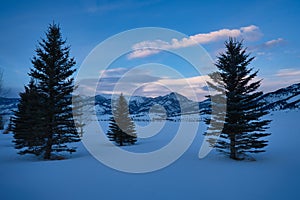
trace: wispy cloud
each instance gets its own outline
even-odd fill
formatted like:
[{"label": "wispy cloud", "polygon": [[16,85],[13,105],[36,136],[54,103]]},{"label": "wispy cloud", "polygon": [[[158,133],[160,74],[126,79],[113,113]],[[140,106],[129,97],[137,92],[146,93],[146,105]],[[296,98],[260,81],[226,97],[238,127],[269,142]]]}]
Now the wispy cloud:
[{"label": "wispy cloud", "polygon": [[[198,76],[183,78],[173,78],[165,76],[159,77],[152,74],[151,71],[143,70],[135,70],[134,73],[130,74],[130,69],[124,68],[116,68],[114,69],[109,69],[101,72],[102,76],[101,79],[89,79],[83,80],[79,83],[80,89],[84,91],[84,94],[92,95],[99,94],[118,94],[122,93],[126,95],[132,95],[131,91],[134,87],[134,95],[154,97],[165,95],[171,92],[176,92],[196,101],[204,100],[206,95],[208,95],[206,81],[211,81],[207,75],[203,76]],[[263,77],[258,77],[253,81],[262,80],[262,84],[260,89],[265,92],[270,92],[299,82],[300,69],[292,68],[280,69],[271,76]],[[125,75],[126,79],[122,79]],[[96,84],[97,88],[95,89]]]},{"label": "wispy cloud", "polygon": [[281,38],[276,39],[272,40],[271,40],[264,43],[264,46],[267,47],[272,47],[279,44],[281,44],[285,41]]},{"label": "wispy cloud", "polygon": [[155,76],[151,74],[151,71],[144,69],[134,69],[134,73],[129,73],[131,72],[130,69],[126,68],[114,68],[112,69],[103,70],[100,72],[101,76],[100,75],[101,79],[102,80],[106,82],[113,82],[117,81],[125,76],[126,76],[126,79],[122,79],[122,83],[125,80],[134,84],[137,83],[146,83],[156,81],[160,79],[160,78]]},{"label": "wispy cloud", "polygon": [[271,75],[264,77],[263,77],[261,90],[262,89],[265,92],[269,92],[274,91],[280,88],[286,87],[293,84],[298,83],[300,82],[299,75],[300,77],[300,69],[294,68],[284,68],[286,69],[281,69],[277,71],[272,75]]},{"label": "wispy cloud", "polygon": [[[114,69],[110,69],[100,72],[102,76],[100,80],[94,79],[89,79],[83,80],[79,83],[80,87],[80,90],[83,90],[85,94],[94,95],[95,93],[100,94],[118,94],[122,93],[126,95],[131,95],[130,91],[134,88],[134,95],[154,97],[158,96],[165,95],[171,92],[176,92],[181,94],[191,99],[199,101],[199,100],[203,100],[208,93],[204,86],[206,86],[205,82],[208,78],[208,76],[199,76],[184,78],[171,78],[166,76],[160,77],[153,75],[150,71],[144,70],[134,70],[134,73],[130,73],[130,69],[124,68],[116,68]],[[97,90],[94,89],[97,84]]]},{"label": "wispy cloud", "polygon": [[258,53],[258,55],[264,55],[267,53],[265,52],[264,51],[264,50],[269,49],[276,47],[277,47],[284,44],[285,42],[286,41],[282,38],[278,38],[276,39],[270,40],[258,45],[250,47],[249,49],[252,51],[257,51]]},{"label": "wispy cloud", "polygon": [[[300,75],[300,69],[288,68],[284,69],[282,69],[277,72],[276,75],[278,77],[290,77],[295,76],[299,77]],[[300,82],[300,77],[299,80]]]},{"label": "wispy cloud", "polygon": [[152,55],[159,53],[161,50],[154,49],[150,49],[150,46],[148,50],[147,48],[132,50],[134,51],[128,55],[128,59],[141,58],[142,58]]},{"label": "wispy cloud", "polygon": [[214,31],[207,33],[202,33],[190,36],[185,38],[179,39],[174,38],[170,41],[154,40],[156,41],[144,41],[136,44],[131,47],[133,51],[128,57],[129,59],[145,57],[154,54],[156,54],[163,50],[169,50],[183,48],[200,44],[205,44],[214,42],[227,39],[229,37],[234,37],[241,38],[249,40],[256,40],[262,36],[262,34],[258,27],[254,25],[251,25],[246,27],[242,27],[238,29],[222,29]]},{"label": "wispy cloud", "polygon": [[110,69],[102,70],[100,72],[100,77],[103,78],[119,77],[120,77],[129,70],[126,68],[112,68],[114,69]]},{"label": "wispy cloud", "polygon": [[289,78],[278,79],[278,76],[277,79],[274,77],[270,77],[272,78],[264,78],[262,81],[261,90],[265,92],[265,93],[275,91],[281,88],[287,87],[293,84],[299,83],[299,79],[287,79]]}]

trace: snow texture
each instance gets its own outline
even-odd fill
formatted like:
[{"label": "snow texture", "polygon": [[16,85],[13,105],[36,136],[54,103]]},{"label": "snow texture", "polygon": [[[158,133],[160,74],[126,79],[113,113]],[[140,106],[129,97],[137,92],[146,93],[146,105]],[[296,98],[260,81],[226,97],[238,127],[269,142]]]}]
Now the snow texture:
[{"label": "snow texture", "polygon": [[[186,151],[180,159],[164,169],[144,174],[132,174],[120,172],[105,166],[91,156],[82,144],[78,143],[78,152],[69,156],[67,160],[53,161],[45,161],[29,155],[23,156],[18,155],[13,147],[11,134],[5,135],[0,133],[0,200],[49,200],[60,199],[85,200],[102,199],[111,200],[128,199],[133,200],[137,199],[150,200],[156,199],[161,200],[201,199],[262,200],[269,200],[283,199],[296,200],[300,199],[299,187],[300,183],[300,158],[298,149],[300,137],[298,124],[300,113],[297,109],[289,111],[277,111],[265,117],[273,119],[270,130],[272,134],[269,138],[269,145],[266,153],[255,155],[256,161],[235,161],[213,151],[206,157],[200,160],[197,156],[202,142],[205,126],[201,123],[198,134],[190,148]],[[128,151],[145,152],[157,149],[164,145],[173,137],[180,122],[172,121],[167,121],[159,133],[149,138],[139,140],[137,145],[126,147]],[[100,123],[103,129],[107,128],[107,116]],[[147,125],[147,122],[140,121],[141,125]]]}]

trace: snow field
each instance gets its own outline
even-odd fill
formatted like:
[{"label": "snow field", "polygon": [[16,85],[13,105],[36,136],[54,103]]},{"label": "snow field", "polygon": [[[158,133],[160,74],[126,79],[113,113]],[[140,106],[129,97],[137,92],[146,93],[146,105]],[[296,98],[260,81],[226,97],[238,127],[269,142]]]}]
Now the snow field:
[{"label": "snow field", "polygon": [[[238,199],[255,200],[262,199],[266,200],[287,199],[300,199],[300,168],[299,143],[300,139],[299,124],[300,111],[281,111],[275,112],[266,117],[273,119],[269,130],[272,134],[269,138],[269,145],[266,153],[254,155],[257,161],[233,161],[223,155],[213,151],[206,157],[200,160],[197,155],[203,139],[204,126],[201,122],[197,135],[190,148],[184,153],[182,157],[168,167],[151,173],[139,174],[123,173],[107,167],[91,156],[85,148],[82,143],[75,144],[78,148],[78,152],[68,156],[67,160],[53,161],[44,161],[30,155],[22,156],[18,155],[13,147],[11,134],[7,135],[0,134],[0,200],[29,200],[42,199],[47,200],[60,199],[85,200],[102,199],[110,200],[121,199],[141,199],[145,200],[164,199]],[[125,147],[127,151],[144,152],[156,150],[167,144],[174,136],[179,122],[168,121],[159,133],[150,138],[140,139],[137,145]],[[107,128],[107,122],[101,121],[103,129]]]}]

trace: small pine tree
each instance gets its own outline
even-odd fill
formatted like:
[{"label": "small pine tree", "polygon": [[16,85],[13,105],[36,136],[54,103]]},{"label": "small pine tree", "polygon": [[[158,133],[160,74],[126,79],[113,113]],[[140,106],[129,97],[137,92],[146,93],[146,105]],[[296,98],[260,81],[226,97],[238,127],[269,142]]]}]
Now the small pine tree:
[{"label": "small pine tree", "polygon": [[[257,75],[258,71],[253,72],[253,68],[247,67],[254,58],[247,54],[243,44],[235,39],[230,38],[229,41],[225,41],[226,52],[219,55],[216,65],[220,73],[214,73],[210,74],[210,78],[215,82],[213,83],[209,82],[210,87],[222,93],[215,94],[212,98],[226,98],[227,106],[227,110],[225,114],[225,121],[223,129],[219,138],[214,137],[219,130],[216,130],[220,122],[220,117],[211,115],[211,118],[206,120],[206,123],[210,126],[204,135],[211,136],[208,140],[218,150],[224,153],[229,154],[230,158],[237,160],[244,159],[245,153],[255,153],[264,152],[268,141],[261,138],[271,135],[264,132],[268,129],[267,125],[272,121],[260,119],[269,112],[262,109],[264,103],[259,102],[258,100],[264,93],[255,91],[260,87],[261,81],[252,81]],[[211,114],[210,110],[205,113]]]},{"label": "small pine tree", "polygon": [[21,98],[18,106],[18,110],[14,112],[14,116],[11,120],[12,125],[11,129],[14,133],[14,138],[15,148],[19,150],[19,154],[25,154],[27,153],[37,155],[37,156],[42,154],[44,146],[45,126],[46,125],[44,120],[46,116],[42,111],[41,107],[44,104],[40,101],[41,99],[36,86],[34,82],[32,78],[28,86],[25,86],[25,92],[19,94]]},{"label": "small pine tree", "polygon": [[131,119],[128,109],[128,104],[123,94],[121,94],[117,101],[117,102],[114,109],[113,110],[113,115],[110,119],[109,128],[107,135],[110,141],[114,141],[116,143],[120,146],[123,146],[127,144],[134,144],[137,140],[137,135],[136,135],[134,122]]},{"label": "small pine tree", "polygon": [[[39,149],[45,160],[46,159],[53,159],[52,153],[66,151],[71,153],[75,151],[75,147],[70,147],[66,144],[80,141],[73,118],[72,111],[72,94],[74,86],[72,76],[74,73],[75,59],[69,57],[70,47],[65,45],[66,41],[62,39],[60,28],[59,26],[53,23],[49,27],[46,33],[46,39],[43,38],[36,50],[37,55],[33,57],[32,61],[33,67],[30,71],[29,75],[33,78],[36,83],[36,89],[38,93],[38,106],[39,112],[43,113],[43,116],[40,120],[38,115],[31,115],[26,123],[22,122],[17,116],[14,122],[14,129],[16,148],[19,148],[19,143],[26,146],[28,138],[32,136],[34,140],[41,136],[42,143]],[[27,113],[20,107],[18,111],[20,116]],[[32,125],[36,121],[41,121],[42,127]],[[20,106],[26,107],[29,102],[25,101]],[[32,126],[32,134],[26,129]],[[33,144],[32,149],[37,148],[37,145]],[[32,153],[28,151],[23,151],[23,153]],[[31,134],[31,136],[27,136],[27,132]],[[26,133],[26,134],[19,134],[22,132]]]}]

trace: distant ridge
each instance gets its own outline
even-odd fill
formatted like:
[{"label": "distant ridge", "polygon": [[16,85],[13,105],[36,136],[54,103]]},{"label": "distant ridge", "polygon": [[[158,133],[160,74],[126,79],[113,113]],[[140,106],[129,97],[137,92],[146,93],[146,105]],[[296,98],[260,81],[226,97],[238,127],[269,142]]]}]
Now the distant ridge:
[{"label": "distant ridge", "polygon": [[[144,115],[148,113],[151,108],[151,111],[159,113],[165,113],[167,117],[176,116],[182,114],[188,114],[205,109],[210,105],[210,101],[206,99],[206,100],[199,102],[195,102],[180,94],[173,92],[163,96],[153,97],[134,96],[130,97],[129,102],[129,110],[132,115]],[[265,102],[266,106],[262,109],[273,111],[277,110],[300,109],[300,82],[287,87],[276,90],[276,91],[264,94],[259,100]],[[111,103],[115,100],[111,100],[111,96],[106,94],[102,95],[95,95],[95,107],[96,113],[100,115],[107,114],[111,114]],[[8,115],[13,113],[12,111],[16,109],[18,104],[19,100],[18,98],[0,98],[0,114]]]},{"label": "distant ridge", "polygon": [[264,109],[269,110],[280,110],[295,109],[299,109],[300,107],[300,83],[298,83],[287,87],[276,90],[276,91],[264,94],[260,100],[267,103],[267,106],[264,107]]}]

